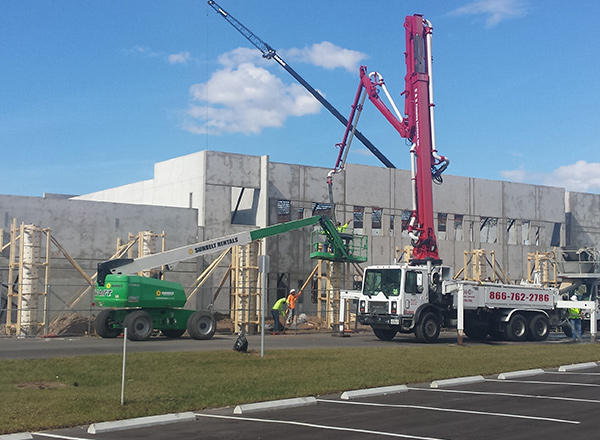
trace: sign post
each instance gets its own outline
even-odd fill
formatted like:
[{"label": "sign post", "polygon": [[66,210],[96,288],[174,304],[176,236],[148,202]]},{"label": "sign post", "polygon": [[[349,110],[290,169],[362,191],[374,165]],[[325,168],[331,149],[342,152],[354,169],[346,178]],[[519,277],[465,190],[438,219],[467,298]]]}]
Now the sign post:
[{"label": "sign post", "polygon": [[270,256],[266,255],[260,255],[258,263],[259,268],[259,272],[261,275],[261,357],[264,357],[265,329],[265,318],[267,299],[267,275],[269,271],[270,265]]}]

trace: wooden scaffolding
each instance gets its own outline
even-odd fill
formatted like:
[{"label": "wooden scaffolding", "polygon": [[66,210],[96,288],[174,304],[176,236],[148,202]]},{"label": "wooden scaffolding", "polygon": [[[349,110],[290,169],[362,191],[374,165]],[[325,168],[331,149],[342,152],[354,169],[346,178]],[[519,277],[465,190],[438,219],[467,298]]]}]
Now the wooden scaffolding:
[{"label": "wooden scaffolding", "polygon": [[261,282],[258,267],[258,257],[262,252],[262,241],[255,241],[248,244],[232,248],[231,289],[232,320],[234,325],[234,331],[253,332],[257,330],[260,324],[261,292]]},{"label": "wooden scaffolding", "polygon": [[[5,245],[0,241],[0,246],[2,250],[9,246],[9,257],[7,290],[6,331],[7,335],[26,336],[34,336],[45,323],[47,318],[47,300],[50,266],[50,229],[42,228],[32,224],[17,226],[16,218],[12,221],[10,236],[10,241]],[[44,245],[43,241],[43,233],[47,234]]]}]

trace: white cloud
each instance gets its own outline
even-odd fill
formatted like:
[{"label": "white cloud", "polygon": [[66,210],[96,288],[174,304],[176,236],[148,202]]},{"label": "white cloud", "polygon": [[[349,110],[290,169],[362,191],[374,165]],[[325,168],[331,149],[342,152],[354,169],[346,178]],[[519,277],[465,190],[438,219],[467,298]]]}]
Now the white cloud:
[{"label": "white cloud", "polygon": [[149,47],[145,46],[136,45],[131,48],[127,51],[130,54],[144,58],[148,58],[157,59],[168,62],[170,64],[187,64],[188,61],[198,61],[192,57],[189,51],[184,51],[177,53],[171,54],[161,51],[156,51]]},{"label": "white cloud", "polygon": [[157,52],[146,46],[141,46],[137,45],[130,48],[128,52],[136,55],[140,55],[146,57],[159,57],[165,55],[161,52]]},{"label": "white cloud", "polygon": [[486,17],[486,27],[493,27],[502,21],[507,19],[518,18],[526,15],[528,13],[526,0],[482,0],[467,5],[454,10],[449,13],[451,15],[467,15],[478,16],[482,15]]},{"label": "white cloud", "polygon": [[512,181],[540,184],[558,187],[562,187],[569,191],[584,192],[591,192],[595,193],[600,192],[600,163],[589,163],[583,160],[580,160],[573,164],[562,166],[549,173],[529,173],[522,166],[519,170],[505,171],[500,172],[501,176]]},{"label": "white cloud", "polygon": [[520,182],[524,182],[526,179],[528,175],[523,166],[521,166],[518,170],[502,171],[500,171],[500,175],[506,179],[510,181]]},{"label": "white cloud", "polygon": [[340,67],[344,68],[352,73],[356,73],[360,62],[368,57],[366,54],[356,51],[340,47],[328,41],[325,41],[302,49],[291,49],[281,52],[282,57],[286,59],[308,63],[331,70]]},{"label": "white cloud", "polygon": [[244,51],[236,51],[223,55],[220,60],[225,67],[215,72],[206,83],[190,86],[190,93],[193,102],[187,112],[187,118],[183,128],[194,133],[222,134],[228,132],[232,133],[259,134],[265,127],[281,127],[289,116],[299,116],[318,113],[321,105],[302,86],[295,84],[287,85],[280,79],[265,69],[250,62],[245,62],[233,68],[230,60],[245,56]]},{"label": "white cloud", "polygon": [[223,54],[218,57],[218,63],[228,69],[233,69],[242,64],[249,63],[256,65],[264,65],[267,63],[273,63],[273,61],[264,59],[259,51],[253,48],[239,47]]},{"label": "white cloud", "polygon": [[190,60],[190,53],[188,52],[181,52],[176,54],[172,54],[168,56],[168,62],[171,64],[183,64],[188,63],[186,62]]},{"label": "white cloud", "polygon": [[[208,133],[212,134],[235,133],[258,134],[266,127],[282,127],[288,117],[315,114],[321,110],[321,104],[300,85],[294,83],[286,84],[277,76],[269,72],[268,68],[278,65],[272,60],[265,60],[259,51],[244,46],[218,56],[218,62],[221,68],[213,73],[206,83],[191,85],[190,90],[192,103],[187,111],[183,127],[187,131],[200,134]],[[323,42],[304,49],[292,49],[280,52],[282,57],[308,63],[328,69],[342,67],[354,73],[358,70],[358,63],[367,56],[357,51],[345,49],[328,42]]]}]

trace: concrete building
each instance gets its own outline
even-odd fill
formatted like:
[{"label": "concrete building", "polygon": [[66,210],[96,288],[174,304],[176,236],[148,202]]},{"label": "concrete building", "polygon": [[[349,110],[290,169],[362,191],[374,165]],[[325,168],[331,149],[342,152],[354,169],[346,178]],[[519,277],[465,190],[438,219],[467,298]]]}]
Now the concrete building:
[{"label": "concrete building", "polygon": [[[268,157],[202,151],[155,164],[153,179],[67,199],[0,196],[0,214],[4,220],[5,235],[12,219],[51,228],[65,248],[93,274],[96,263],[113,255],[117,237],[143,230],[166,231],[169,248],[317,214],[331,214],[326,179],[329,169],[271,162]],[[456,270],[464,266],[464,252],[482,248],[495,253],[496,259],[513,280],[527,278],[527,254],[536,251],[545,252],[562,245],[600,247],[600,195],[567,192],[561,188],[450,176],[444,176],[444,185],[434,187],[434,206],[441,259]],[[369,264],[390,263],[410,241],[406,228],[411,209],[410,172],[405,170],[348,164],[346,170],[334,178],[335,214],[338,221],[352,219],[354,232],[369,236]],[[309,257],[310,230],[300,230],[267,239],[267,252],[271,257],[269,303],[289,288],[304,282],[314,266]],[[196,307],[204,308],[213,301],[212,295],[221,278],[224,268],[205,284],[204,293],[196,296]],[[184,264],[184,287],[212,261],[213,256]],[[306,294],[300,305],[300,311],[313,312],[316,306]],[[216,303],[218,310],[225,311],[230,307],[227,295],[221,295]],[[6,251],[0,260],[0,269],[6,265]],[[0,270],[0,281],[6,284],[5,270]]]},{"label": "concrete building", "polygon": [[[205,239],[245,229],[330,212],[326,180],[328,169],[270,162],[269,158],[207,151],[203,151],[155,164],[154,179],[82,196],[76,199],[198,208],[198,235]],[[512,279],[527,278],[527,254],[536,251],[544,252],[565,244],[593,246],[600,244],[599,221],[594,218],[592,205],[600,203],[598,195],[569,193],[561,188],[450,176],[446,176],[443,185],[434,187],[434,203],[440,254],[445,263],[458,268],[464,265],[464,252],[482,248],[495,252],[497,260]],[[354,219],[354,232],[369,235],[369,264],[389,263],[410,241],[406,231],[406,225],[411,209],[410,172],[403,170],[348,164],[346,170],[333,179],[337,219]],[[276,280],[287,279],[293,287],[309,273],[312,265],[307,256],[308,237],[306,232],[295,232],[288,235],[270,238],[268,247],[272,260],[271,286]],[[567,232],[567,218],[575,229]]]}]

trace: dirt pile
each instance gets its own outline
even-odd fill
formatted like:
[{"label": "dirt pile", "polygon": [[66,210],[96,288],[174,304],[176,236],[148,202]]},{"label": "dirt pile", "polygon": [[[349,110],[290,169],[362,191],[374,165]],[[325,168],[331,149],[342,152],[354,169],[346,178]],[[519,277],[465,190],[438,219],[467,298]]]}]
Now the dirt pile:
[{"label": "dirt pile", "polygon": [[51,322],[49,326],[48,335],[57,336],[81,336],[89,334],[90,329],[92,329],[93,319],[76,313],[70,313],[62,315]]}]

